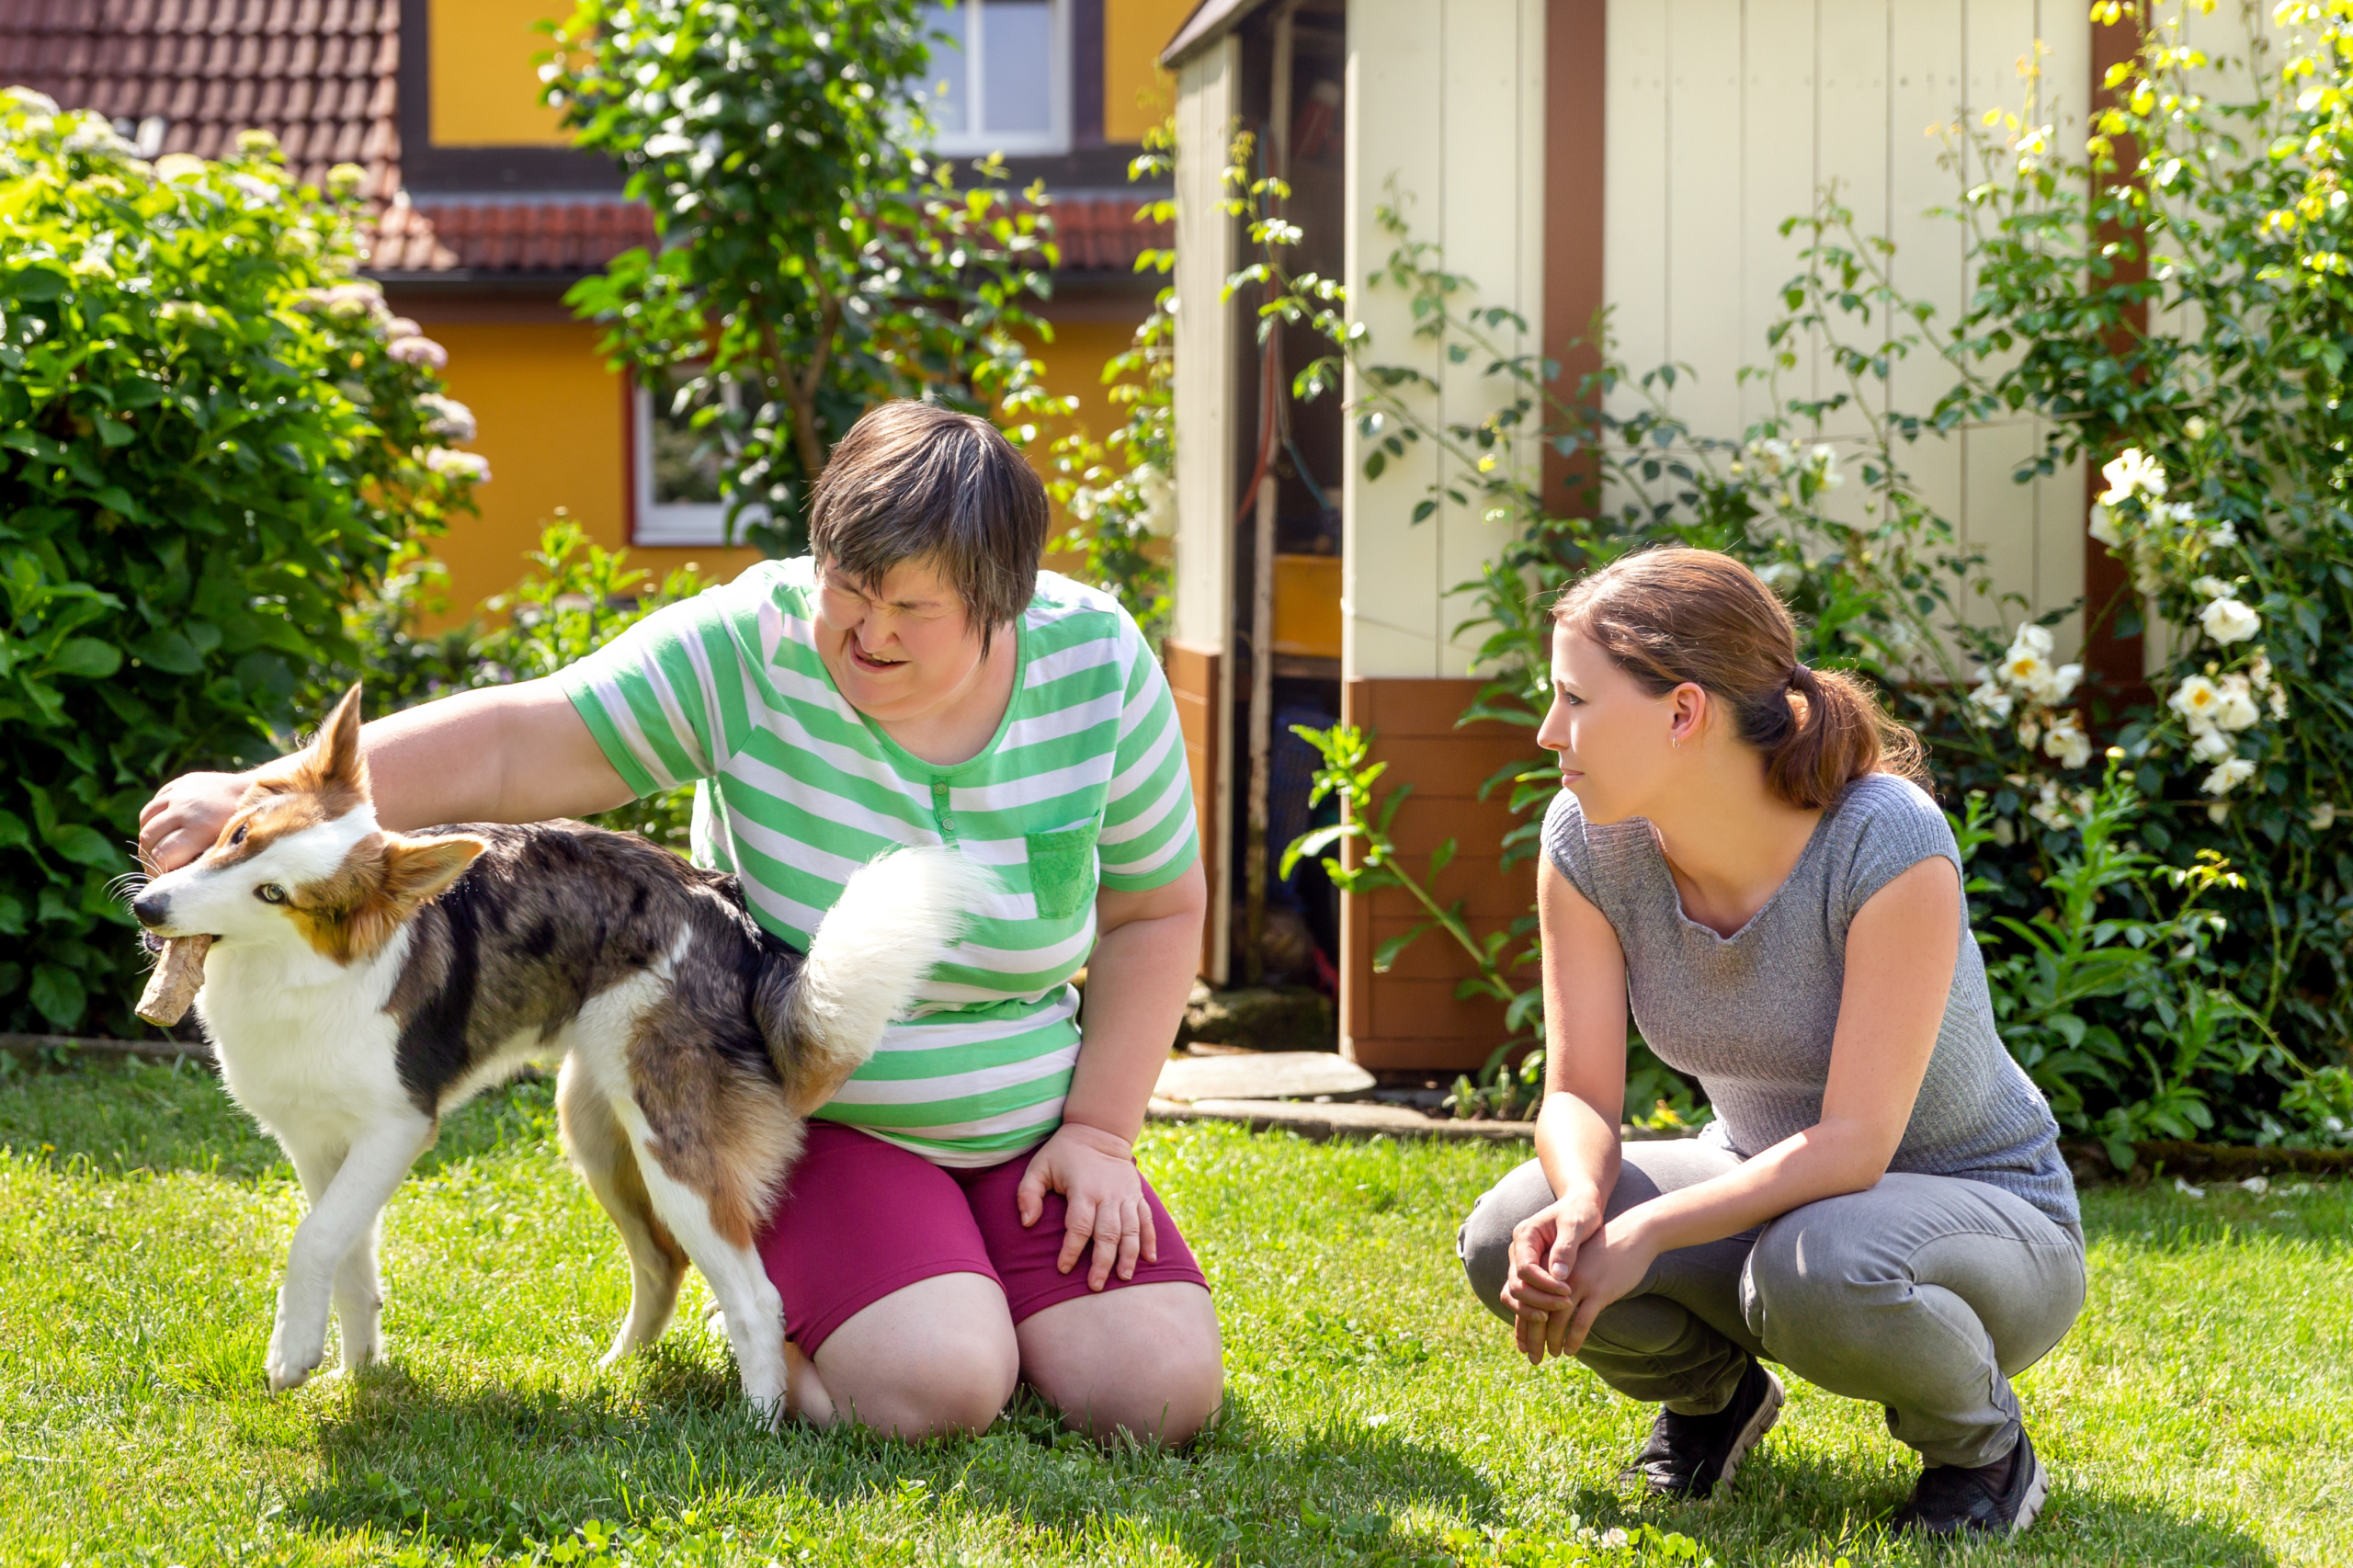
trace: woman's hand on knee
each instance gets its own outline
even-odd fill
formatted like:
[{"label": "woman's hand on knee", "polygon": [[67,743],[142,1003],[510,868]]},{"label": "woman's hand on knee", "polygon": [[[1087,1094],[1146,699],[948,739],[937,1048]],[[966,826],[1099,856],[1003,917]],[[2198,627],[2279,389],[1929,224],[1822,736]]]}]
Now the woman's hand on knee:
[{"label": "woman's hand on knee", "polygon": [[1548,1346],[1556,1355],[1573,1308],[1567,1281],[1584,1247],[1603,1226],[1603,1207],[1597,1194],[1581,1192],[1560,1198],[1515,1226],[1510,1251],[1510,1263],[1501,1292],[1503,1304],[1515,1314],[1515,1336],[1518,1346],[1533,1364],[1540,1364]]},{"label": "woman's hand on knee", "polygon": [[1548,1326],[1547,1347],[1552,1355],[1575,1355],[1581,1348],[1597,1316],[1607,1307],[1641,1289],[1659,1253],[1643,1231],[1621,1215],[1620,1221],[1605,1226],[1580,1252],[1566,1284],[1574,1303],[1569,1311],[1556,1313]]},{"label": "woman's hand on knee", "polygon": [[1057,1192],[1065,1198],[1064,1242],[1056,1264],[1059,1271],[1067,1275],[1092,1244],[1094,1255],[1086,1280],[1090,1290],[1102,1290],[1115,1267],[1123,1280],[1132,1278],[1137,1260],[1157,1263],[1156,1233],[1130,1143],[1113,1134],[1076,1123],[1065,1122],[1030,1161],[1017,1192],[1017,1213],[1024,1227],[1034,1225],[1043,1213],[1045,1193]]}]

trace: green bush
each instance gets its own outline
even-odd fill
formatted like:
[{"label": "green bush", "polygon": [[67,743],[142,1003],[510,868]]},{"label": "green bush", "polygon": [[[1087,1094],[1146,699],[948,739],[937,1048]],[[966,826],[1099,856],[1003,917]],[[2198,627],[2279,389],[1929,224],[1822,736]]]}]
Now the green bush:
[{"label": "green bush", "polygon": [[277,751],[354,661],[341,610],[412,528],[437,527],[481,476],[478,460],[441,445],[467,416],[437,394],[442,350],[389,314],[373,286],[355,280],[356,169],[327,198],[293,185],[268,137],[251,133],[220,164],[170,155],[150,166],[97,115],[63,112],[40,95],[12,89],[0,102],[0,934],[14,939],[0,964],[0,1029],[127,1031],[142,955],[108,882],[131,867],[138,809],[160,782],[189,766],[236,766]]},{"label": "green bush", "polygon": [[[689,563],[653,584],[647,572],[627,568],[627,551],[606,551],[560,509],[529,558],[533,569],[515,589],[484,601],[465,626],[436,634],[421,633],[420,621],[446,610],[447,573],[421,540],[404,545],[375,589],[350,608],[346,619],[360,653],[368,714],[374,718],[456,692],[543,677],[570,665],[655,610],[711,586]],[[687,848],[694,790],[689,786],[651,796],[590,819],[609,829],[637,832],[675,850]]]}]

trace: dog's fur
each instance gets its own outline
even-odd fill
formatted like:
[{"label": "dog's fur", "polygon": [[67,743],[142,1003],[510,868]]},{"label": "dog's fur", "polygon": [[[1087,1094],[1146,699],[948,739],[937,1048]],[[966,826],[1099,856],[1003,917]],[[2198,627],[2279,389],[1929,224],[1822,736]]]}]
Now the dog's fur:
[{"label": "dog's fur", "polygon": [[274,1391],[298,1386],[322,1361],[330,1306],[340,1322],[346,1370],[381,1356],[380,1212],[449,1110],[531,1062],[560,1058],[560,1125],[574,1162],[623,1236],[634,1272],[631,1304],[605,1364],[651,1342],[667,1327],[687,1262],[701,1269],[723,1312],[748,1398],[766,1415],[781,1411],[785,1380],[782,1308],[751,1241],[803,1142],[804,1121],[867,1057],[955,937],[987,874],[943,847],[896,851],[856,873],[802,956],[756,926],[733,877],[703,871],[640,838],[571,823],[444,827],[415,838],[379,829],[358,747],[358,689],[339,704],[313,746],[259,777],[205,855],[144,886],[133,912],[154,937],[214,936],[196,1006],[232,1093],[285,1147],[311,1205],[290,1247],[266,1369]]}]

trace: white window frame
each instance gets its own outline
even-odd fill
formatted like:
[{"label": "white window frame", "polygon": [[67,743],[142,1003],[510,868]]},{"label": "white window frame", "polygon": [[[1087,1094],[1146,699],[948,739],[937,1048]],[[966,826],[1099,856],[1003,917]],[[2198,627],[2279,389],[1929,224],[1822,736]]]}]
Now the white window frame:
[{"label": "white window frame", "polygon": [[[936,134],[930,151],[946,157],[982,157],[996,152],[1010,156],[1060,155],[1072,150],[1070,46],[1071,0],[1050,0],[1049,68],[1050,127],[1044,131],[998,132],[984,131]],[[981,18],[989,0],[958,0],[955,9],[965,17],[967,48],[961,52],[966,72],[966,101],[971,116],[981,115],[985,62]],[[936,67],[944,57],[955,51],[936,41],[932,43]]]},{"label": "white window frame", "polygon": [[[632,479],[631,543],[637,547],[694,547],[724,548],[745,543],[749,528],[765,517],[765,509],[756,505],[745,506],[733,539],[728,525],[728,503],[661,503],[654,500],[652,432],[655,419],[651,389],[640,381],[633,382],[631,409]],[[722,396],[731,404],[741,407],[741,389],[732,381],[723,384]]]}]

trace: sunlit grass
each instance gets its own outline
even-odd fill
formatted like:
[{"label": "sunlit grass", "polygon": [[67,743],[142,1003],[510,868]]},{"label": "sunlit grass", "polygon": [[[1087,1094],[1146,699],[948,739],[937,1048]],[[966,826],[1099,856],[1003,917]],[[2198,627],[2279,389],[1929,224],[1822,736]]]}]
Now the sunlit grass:
[{"label": "sunlit grass", "polygon": [[[561,1160],[546,1086],[526,1084],[462,1112],[392,1207],[386,1244],[392,1366],[271,1399],[260,1373],[277,1267],[301,1206],[290,1171],[200,1071],[131,1065],[0,1081],[0,1559],[170,1563],[443,1561],[484,1554],[653,1562],[1442,1563],[1472,1552],[1457,1531],[1518,1529],[1508,1560],[1572,1562],[1575,1525],[1680,1531],[1722,1564],[1912,1563],[1952,1557],[1883,1537],[1913,1471],[1874,1410],[1792,1382],[1792,1405],[1729,1500],[1711,1508],[1642,1504],[1610,1480],[1649,1418],[1573,1366],[1530,1372],[1468,1295],[1451,1250],[1460,1214],[1519,1153],[1459,1145],[1326,1144],[1201,1126],[1154,1131],[1142,1156],[1211,1276],[1227,1333],[1230,1408],[1212,1436],[1188,1453],[1105,1452],[1065,1434],[1027,1402],[984,1437],[908,1448],[850,1437],[760,1431],[743,1416],[723,1344],[702,1330],[699,1284],[657,1352],[614,1374],[593,1366],[626,1303],[626,1276],[611,1230]],[[2353,1195],[2341,1186],[2307,1195],[2100,1191],[2089,1197],[2093,1294],[2081,1325],[2020,1387],[2031,1426],[2058,1478],[2050,1515],[2018,1548],[1972,1551],[1968,1559],[2126,1565],[2353,1562]]]}]

